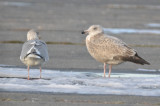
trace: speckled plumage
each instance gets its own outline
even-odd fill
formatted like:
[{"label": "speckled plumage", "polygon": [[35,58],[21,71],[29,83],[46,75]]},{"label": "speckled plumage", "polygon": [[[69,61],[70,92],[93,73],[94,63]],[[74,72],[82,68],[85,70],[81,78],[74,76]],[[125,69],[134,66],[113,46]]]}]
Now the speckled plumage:
[{"label": "speckled plumage", "polygon": [[[138,55],[136,51],[128,46],[126,43],[119,39],[115,37],[111,36],[105,34],[102,27],[99,25],[93,25],[88,29],[81,33],[89,35],[86,38],[86,46],[90,55],[98,61],[105,64],[114,65],[122,63],[126,61],[128,61],[143,65],[145,64],[149,64],[149,63],[140,57]],[[105,75],[105,68],[104,70],[104,77]],[[111,73],[111,68],[110,71]],[[110,75],[109,76],[110,78]]]},{"label": "speckled plumage", "polygon": [[[130,56],[134,56],[136,53],[137,52],[133,49],[132,49],[125,44],[125,43],[120,40],[116,38],[111,36],[107,36],[104,34],[98,34],[96,35],[91,37],[88,35],[86,38],[86,45],[88,50],[92,57],[93,57],[98,61],[103,63],[112,64],[118,64],[123,62],[124,61],[120,59],[116,59],[116,57],[120,57],[125,56],[123,57]],[[90,37],[90,41],[88,38],[88,37]]]}]

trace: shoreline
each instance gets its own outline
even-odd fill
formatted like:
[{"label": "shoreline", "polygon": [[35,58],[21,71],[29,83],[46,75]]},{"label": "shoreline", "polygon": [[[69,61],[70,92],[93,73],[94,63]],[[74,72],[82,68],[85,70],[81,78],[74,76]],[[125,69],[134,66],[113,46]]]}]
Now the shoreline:
[{"label": "shoreline", "polygon": [[[114,69],[114,67],[112,73],[125,73],[140,74],[160,74],[160,70],[156,69],[144,69],[146,68],[142,69],[144,68],[137,69],[133,70],[135,69],[124,69],[122,68],[118,69]],[[97,69],[85,68],[45,68],[47,67],[43,68],[43,70],[50,70],[64,72],[88,72],[99,73],[103,73],[103,67],[102,69],[98,69],[97,67]],[[26,69],[26,67],[24,66],[20,66],[8,65],[0,64],[0,67],[7,68],[17,68]],[[36,67],[31,67],[31,69],[39,69]],[[142,71],[144,70],[149,70],[147,71]],[[107,71],[105,72],[108,72],[108,68]]]}]

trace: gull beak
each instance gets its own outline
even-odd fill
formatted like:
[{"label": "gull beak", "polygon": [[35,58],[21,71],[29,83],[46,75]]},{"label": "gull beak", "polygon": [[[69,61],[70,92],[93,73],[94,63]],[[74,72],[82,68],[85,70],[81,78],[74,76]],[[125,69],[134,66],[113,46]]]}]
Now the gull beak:
[{"label": "gull beak", "polygon": [[88,30],[84,30],[84,32],[83,30],[81,34],[87,34],[88,36],[89,32]]}]

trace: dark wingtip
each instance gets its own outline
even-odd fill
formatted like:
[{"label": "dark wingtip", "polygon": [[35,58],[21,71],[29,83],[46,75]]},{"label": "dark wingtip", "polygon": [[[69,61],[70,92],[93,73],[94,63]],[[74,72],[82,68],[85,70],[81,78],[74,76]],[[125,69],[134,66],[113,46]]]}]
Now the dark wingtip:
[{"label": "dark wingtip", "polygon": [[145,64],[150,65],[150,63],[146,61]]},{"label": "dark wingtip", "polygon": [[141,62],[140,64],[144,65],[145,64],[149,65],[151,64],[142,58],[137,54],[134,56],[138,57]]},{"label": "dark wingtip", "polygon": [[135,56],[127,57],[129,56],[123,57],[122,56],[122,60],[127,61],[128,61],[138,64],[144,65],[145,64],[149,65],[151,64],[139,56],[138,55],[137,53]]}]

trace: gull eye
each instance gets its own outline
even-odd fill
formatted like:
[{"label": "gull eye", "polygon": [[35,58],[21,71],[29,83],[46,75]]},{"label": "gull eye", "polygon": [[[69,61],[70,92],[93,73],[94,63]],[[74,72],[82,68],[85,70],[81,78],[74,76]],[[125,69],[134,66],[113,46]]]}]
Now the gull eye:
[{"label": "gull eye", "polygon": [[95,30],[97,30],[97,27],[92,28]]}]

